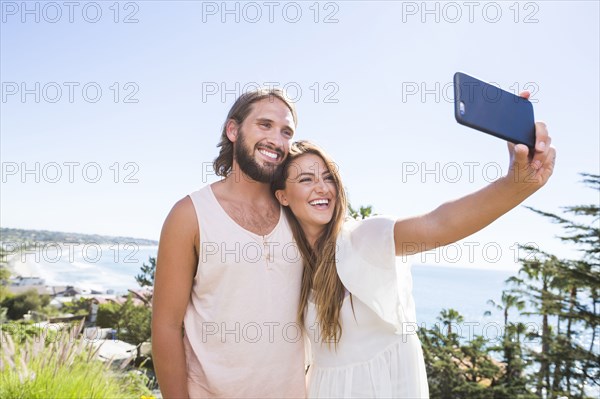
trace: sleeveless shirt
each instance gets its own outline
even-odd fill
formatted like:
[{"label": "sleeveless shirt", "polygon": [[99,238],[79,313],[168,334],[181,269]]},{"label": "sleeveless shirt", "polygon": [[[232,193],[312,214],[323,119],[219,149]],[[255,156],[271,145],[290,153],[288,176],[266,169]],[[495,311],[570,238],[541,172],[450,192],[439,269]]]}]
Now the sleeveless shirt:
[{"label": "sleeveless shirt", "polygon": [[189,194],[194,206],[200,231],[199,259],[190,299],[184,318],[184,341],[188,374],[189,397],[284,398],[305,398],[304,353],[302,330],[296,321],[302,273],[302,260],[282,209],[276,226],[269,234],[262,236],[241,228],[224,210],[213,193],[211,185]]}]

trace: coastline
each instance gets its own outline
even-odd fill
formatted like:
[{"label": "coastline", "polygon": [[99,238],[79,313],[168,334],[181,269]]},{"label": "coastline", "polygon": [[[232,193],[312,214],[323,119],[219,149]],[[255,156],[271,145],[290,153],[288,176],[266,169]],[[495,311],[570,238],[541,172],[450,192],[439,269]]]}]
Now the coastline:
[{"label": "coastline", "polygon": [[115,293],[126,293],[131,289],[139,289],[135,276],[140,273],[140,268],[144,263],[148,263],[149,257],[156,257],[157,247],[149,245],[125,244],[118,245],[106,244],[63,244],[54,243],[3,254],[5,262],[3,266],[11,273],[11,280],[19,280],[19,278],[39,278],[40,282],[21,282],[26,285],[63,286],[71,286],[85,290]]},{"label": "coastline", "polygon": [[7,268],[11,274],[11,277],[41,277],[40,274],[38,265],[34,262],[35,263],[30,263],[27,259],[23,260],[20,252],[13,254],[7,255],[6,264]]}]

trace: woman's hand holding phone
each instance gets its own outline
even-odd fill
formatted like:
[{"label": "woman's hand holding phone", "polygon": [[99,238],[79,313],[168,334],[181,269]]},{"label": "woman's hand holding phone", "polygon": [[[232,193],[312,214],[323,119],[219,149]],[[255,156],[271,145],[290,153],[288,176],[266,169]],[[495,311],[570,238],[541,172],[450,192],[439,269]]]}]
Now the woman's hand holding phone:
[{"label": "woman's hand holding phone", "polygon": [[[543,186],[549,179],[553,172],[556,155],[556,150],[551,145],[552,140],[548,133],[546,123],[537,121],[535,124],[535,147],[530,149],[527,145],[507,142],[510,159],[509,171],[507,177],[511,182],[522,184],[522,189],[535,191]],[[528,99],[530,94],[527,90],[519,94],[520,97]]]}]

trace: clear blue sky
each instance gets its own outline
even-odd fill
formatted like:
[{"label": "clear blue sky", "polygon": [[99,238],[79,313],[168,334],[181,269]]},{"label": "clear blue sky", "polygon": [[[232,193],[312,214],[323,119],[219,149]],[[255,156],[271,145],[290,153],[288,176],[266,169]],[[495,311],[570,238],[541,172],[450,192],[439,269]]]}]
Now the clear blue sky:
[{"label": "clear blue sky", "polygon": [[[235,2],[163,1],[46,3],[2,1],[0,30],[2,98],[0,111],[2,178],[0,225],[9,227],[120,235],[157,239],[165,216],[177,200],[216,178],[209,171],[226,113],[243,87],[279,83],[295,98],[300,118],[296,138],[313,140],[327,149],[337,161],[353,205],[371,204],[377,213],[402,217],[429,211],[442,202],[469,193],[507,171],[508,155],[503,141],[457,124],[453,115],[451,80],[455,71],[463,71],[512,91],[531,89],[536,119],[546,121],[558,152],[556,171],[550,183],[524,204],[555,212],[562,206],[599,201],[597,193],[579,183],[579,172],[600,173],[599,78],[599,5],[598,1],[466,2],[337,1],[333,2]],[[561,230],[521,207],[438,257],[441,263],[470,264],[498,267],[514,267],[514,243],[532,242],[549,251],[564,253],[554,236]],[[414,262],[436,263],[434,253]]]}]

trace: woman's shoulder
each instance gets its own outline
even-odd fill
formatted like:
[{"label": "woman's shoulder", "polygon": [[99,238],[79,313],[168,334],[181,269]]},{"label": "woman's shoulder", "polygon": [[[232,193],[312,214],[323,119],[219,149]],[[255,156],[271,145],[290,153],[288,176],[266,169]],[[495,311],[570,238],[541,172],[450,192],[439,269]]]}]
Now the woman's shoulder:
[{"label": "woman's shoulder", "polygon": [[394,229],[395,219],[388,216],[375,216],[366,219],[360,220],[347,219],[338,238],[338,255],[337,260],[346,262],[350,261],[357,262],[361,260],[371,264],[375,264],[379,267],[393,263],[395,255],[394,236]]},{"label": "woman's shoulder", "polygon": [[365,219],[359,220],[348,217],[345,220],[342,227],[342,237],[347,238],[355,239],[368,236],[375,234],[384,234],[394,230],[393,229],[396,219],[387,215],[377,215]]}]

